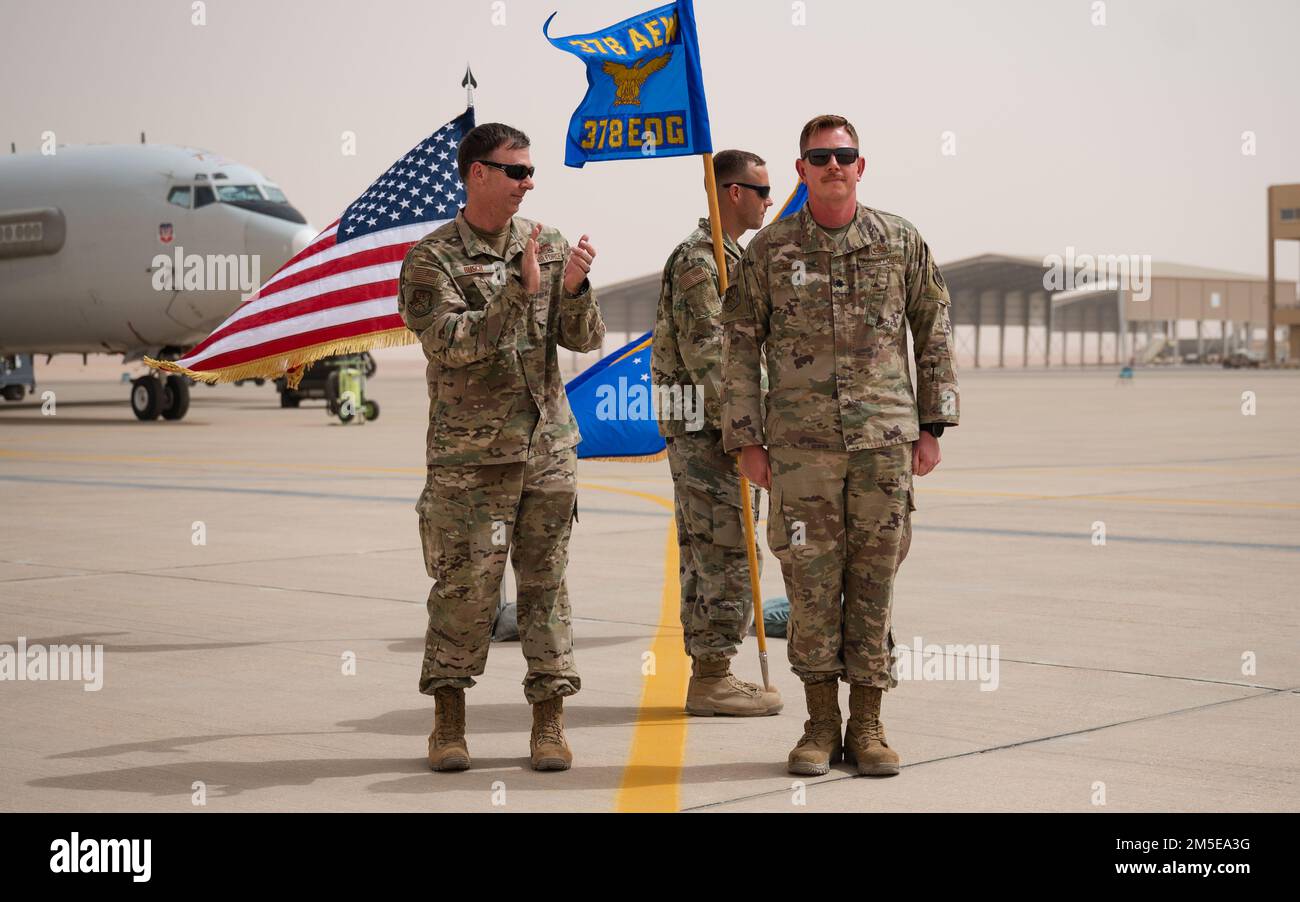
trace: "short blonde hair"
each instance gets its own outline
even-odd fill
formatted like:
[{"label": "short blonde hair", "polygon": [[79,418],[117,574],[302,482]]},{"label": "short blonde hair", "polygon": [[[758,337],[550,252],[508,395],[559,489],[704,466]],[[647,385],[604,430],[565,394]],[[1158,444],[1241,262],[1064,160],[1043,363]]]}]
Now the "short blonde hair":
[{"label": "short blonde hair", "polygon": [[852,138],[855,146],[859,146],[858,135],[853,125],[844,117],[832,114],[825,114],[814,117],[803,128],[800,135],[800,156],[804,153],[811,138],[819,131],[826,129],[844,128]]}]

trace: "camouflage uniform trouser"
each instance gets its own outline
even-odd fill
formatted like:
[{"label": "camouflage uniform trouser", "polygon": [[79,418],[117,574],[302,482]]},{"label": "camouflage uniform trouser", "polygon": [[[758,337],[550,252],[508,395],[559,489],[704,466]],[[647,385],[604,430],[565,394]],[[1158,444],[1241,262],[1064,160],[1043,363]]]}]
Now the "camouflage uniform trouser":
[{"label": "camouflage uniform trouser", "polygon": [[[679,548],[680,610],[686,654],[697,659],[734,657],[753,616],[748,560],[744,539],[739,481],[734,459],[723,451],[720,431],[705,429],[666,439],[670,469],[674,484],[674,506]],[[757,524],[758,490],[753,488],[750,508]]]},{"label": "camouflage uniform trouser", "polygon": [[571,526],[576,508],[576,453],[571,449],[517,463],[463,466],[429,466],[426,487],[417,505],[426,569],[435,582],[427,601],[429,620],[419,687],[422,693],[431,694],[440,687],[470,688],[484,671],[508,553],[516,578],[518,628],[528,669],[524,682],[526,699],[532,704],[577,692],[581,684],[573,660],[570,606],[564,577]]},{"label": "camouflage uniform trouser", "polygon": [[780,561],[791,608],[787,650],[792,669],[805,683],[833,679],[890,690],[898,684],[891,671],[894,643],[891,618],[893,579],[911,544],[910,514],[914,507],[912,487],[912,443],[905,443],[856,452],[769,447],[772,476],[771,512],[768,525],[768,545]]}]

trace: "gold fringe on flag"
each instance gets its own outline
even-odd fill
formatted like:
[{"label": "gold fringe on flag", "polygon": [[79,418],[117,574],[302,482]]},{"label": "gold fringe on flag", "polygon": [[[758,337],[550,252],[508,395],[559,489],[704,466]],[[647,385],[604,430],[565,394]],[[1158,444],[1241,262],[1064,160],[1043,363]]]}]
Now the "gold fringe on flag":
[{"label": "gold fringe on flag", "polygon": [[598,457],[582,458],[582,460],[589,461],[616,462],[653,462],[662,460],[667,457],[666,447],[665,449],[654,454],[613,457]]},{"label": "gold fringe on flag", "polygon": [[389,330],[329,341],[237,365],[213,370],[197,371],[180,366],[173,362],[145,357],[144,362],[150,367],[163,372],[178,374],[209,384],[216,384],[254,378],[276,379],[285,376],[287,387],[296,390],[310,364],[326,357],[417,343],[418,335],[403,327]]}]

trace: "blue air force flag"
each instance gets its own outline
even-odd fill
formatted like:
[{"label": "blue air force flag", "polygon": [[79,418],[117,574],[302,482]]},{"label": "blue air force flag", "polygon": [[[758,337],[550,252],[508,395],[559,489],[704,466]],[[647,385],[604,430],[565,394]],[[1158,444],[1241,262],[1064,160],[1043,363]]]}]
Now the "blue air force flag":
[{"label": "blue air force flag", "polygon": [[576,450],[579,459],[601,458],[639,461],[657,459],[665,454],[666,445],[658,430],[658,411],[650,371],[652,333],[648,332],[594,364],[569,382],[566,387],[569,403],[579,427],[582,439]]},{"label": "blue air force flag", "polygon": [[807,202],[807,185],[801,180],[774,219],[783,220],[798,213]]},{"label": "blue air force flag", "polygon": [[588,92],[570,121],[566,144],[565,165],[580,168],[587,162],[660,156],[694,155],[713,151],[692,0],[679,0],[593,33],[552,38],[547,31],[555,13],[544,23],[543,34],[555,47],[579,57],[587,67]]}]

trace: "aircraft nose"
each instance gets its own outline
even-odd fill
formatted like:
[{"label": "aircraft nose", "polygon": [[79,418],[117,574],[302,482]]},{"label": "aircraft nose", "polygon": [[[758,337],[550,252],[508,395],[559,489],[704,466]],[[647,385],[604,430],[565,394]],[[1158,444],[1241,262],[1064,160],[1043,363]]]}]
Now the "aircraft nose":
[{"label": "aircraft nose", "polygon": [[319,231],[309,226],[302,226],[294,235],[292,241],[292,254],[295,256],[309,245]]},{"label": "aircraft nose", "polygon": [[267,217],[259,217],[248,221],[245,232],[246,253],[260,258],[260,272],[263,279],[267,278],[308,245],[318,231],[309,224],[305,225]]}]

